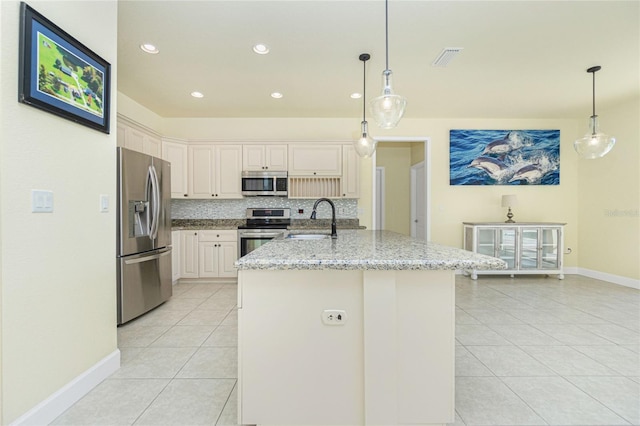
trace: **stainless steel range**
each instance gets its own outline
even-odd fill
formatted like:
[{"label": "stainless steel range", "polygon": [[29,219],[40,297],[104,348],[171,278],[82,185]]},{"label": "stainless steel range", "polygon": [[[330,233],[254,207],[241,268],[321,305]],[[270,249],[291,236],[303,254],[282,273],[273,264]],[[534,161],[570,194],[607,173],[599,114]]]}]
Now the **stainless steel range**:
[{"label": "stainless steel range", "polygon": [[285,232],[290,223],[290,208],[249,208],[246,212],[246,224],[238,227],[238,253],[239,257],[244,256],[274,238],[279,236]]}]

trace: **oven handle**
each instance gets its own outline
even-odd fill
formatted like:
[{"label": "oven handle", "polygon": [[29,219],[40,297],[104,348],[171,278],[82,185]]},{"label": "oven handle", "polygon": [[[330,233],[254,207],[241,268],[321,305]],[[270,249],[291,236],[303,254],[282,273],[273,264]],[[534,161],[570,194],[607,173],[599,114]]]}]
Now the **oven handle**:
[{"label": "oven handle", "polygon": [[240,239],[241,238],[272,238],[277,237],[284,233],[284,230],[283,232],[265,233],[250,233],[252,232],[247,233],[243,232],[239,234]]}]

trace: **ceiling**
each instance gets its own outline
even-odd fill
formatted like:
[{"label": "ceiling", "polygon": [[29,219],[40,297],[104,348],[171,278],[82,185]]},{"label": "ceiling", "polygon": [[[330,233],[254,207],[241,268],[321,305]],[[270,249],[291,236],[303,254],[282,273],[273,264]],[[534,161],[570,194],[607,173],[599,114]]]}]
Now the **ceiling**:
[{"label": "ceiling", "polygon": [[[363,91],[363,64],[357,57],[364,52],[372,54],[366,68],[367,102],[381,93],[381,74],[385,67],[385,4],[383,0],[229,1],[118,1],[118,91],[163,117],[362,117],[362,100],[350,99],[350,93]],[[389,67],[393,71],[395,92],[408,98],[406,118],[570,118],[591,116],[592,76],[585,70],[597,64],[603,67],[596,75],[596,110],[640,95],[640,1],[441,1],[389,0]],[[432,63],[445,46],[464,48],[446,67],[433,67]],[[138,48],[144,42],[157,45],[161,53],[151,56]],[[271,51],[266,55],[256,55],[251,48],[257,42],[268,44]],[[192,98],[189,93],[196,90],[206,95],[201,99]],[[274,90],[285,94],[281,100],[269,97]]]}]

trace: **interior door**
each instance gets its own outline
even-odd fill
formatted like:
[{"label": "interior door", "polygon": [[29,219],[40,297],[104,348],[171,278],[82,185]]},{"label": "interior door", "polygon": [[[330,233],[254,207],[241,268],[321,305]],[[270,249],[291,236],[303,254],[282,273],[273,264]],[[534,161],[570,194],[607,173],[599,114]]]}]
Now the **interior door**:
[{"label": "interior door", "polygon": [[419,239],[426,239],[426,234],[425,195],[425,172],[424,161],[411,167],[411,183],[412,187],[411,191],[412,213],[412,237]]}]

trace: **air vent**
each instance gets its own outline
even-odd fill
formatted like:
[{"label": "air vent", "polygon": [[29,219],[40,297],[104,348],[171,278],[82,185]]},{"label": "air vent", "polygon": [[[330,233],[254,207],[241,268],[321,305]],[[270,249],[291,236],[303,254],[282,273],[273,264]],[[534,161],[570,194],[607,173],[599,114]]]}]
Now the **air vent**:
[{"label": "air vent", "polygon": [[457,56],[459,52],[463,50],[463,48],[444,48],[432,64],[432,66],[441,67],[446,67],[452,59],[453,60]]}]

